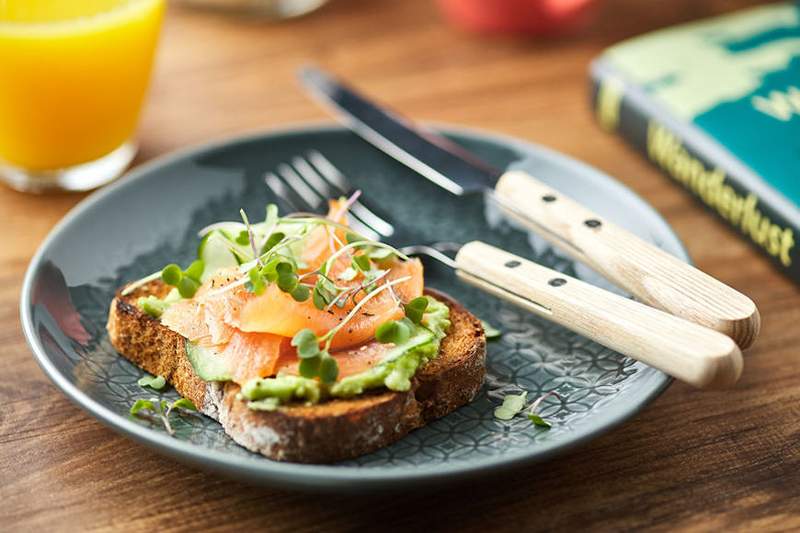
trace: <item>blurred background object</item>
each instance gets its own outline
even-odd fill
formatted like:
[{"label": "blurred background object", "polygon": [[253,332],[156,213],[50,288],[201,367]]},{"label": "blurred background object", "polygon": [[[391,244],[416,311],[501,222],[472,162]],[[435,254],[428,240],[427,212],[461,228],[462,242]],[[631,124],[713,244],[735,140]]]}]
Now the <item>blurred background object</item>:
[{"label": "blurred background object", "polygon": [[592,65],[592,96],[598,121],[607,130],[618,134],[749,241],[796,281],[800,282],[800,184],[797,178],[800,152],[800,3],[778,2],[655,31],[621,42],[607,49]]},{"label": "blurred background object", "polygon": [[572,32],[585,26],[591,19],[595,0],[438,0],[439,5],[446,17],[455,25],[469,31],[498,33],[502,32],[523,33],[535,35],[556,35]]},{"label": "blurred background object", "polygon": [[329,0],[178,0],[182,4],[218,10],[228,10],[245,14],[253,14],[278,20],[300,16],[315,10],[325,4]]},{"label": "blurred background object", "polygon": [[136,152],[133,136],[149,80],[164,9],[164,0],[0,0],[0,179],[14,188],[25,191],[85,190],[97,187],[115,178],[128,166]]}]

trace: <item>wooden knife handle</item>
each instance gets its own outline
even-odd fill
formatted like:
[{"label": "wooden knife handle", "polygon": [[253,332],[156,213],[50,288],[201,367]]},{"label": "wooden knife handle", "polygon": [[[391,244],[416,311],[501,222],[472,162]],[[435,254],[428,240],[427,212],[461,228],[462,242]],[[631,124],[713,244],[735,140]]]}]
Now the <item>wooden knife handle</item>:
[{"label": "wooden knife handle", "polygon": [[741,352],[732,339],[718,332],[586,283],[481,242],[474,241],[464,245],[456,255],[457,275],[466,282],[533,312],[614,350],[659,369],[680,380],[700,388],[719,388],[733,385],[739,378],[742,368]]},{"label": "wooden knife handle", "polygon": [[501,207],[508,215],[571,254],[575,259],[588,265],[644,303],[728,335],[743,349],[748,347],[756,340],[760,327],[760,315],[752,300],[716,279],[599,216],[580,204],[522,171],[509,171],[501,177],[495,189],[495,194]]}]

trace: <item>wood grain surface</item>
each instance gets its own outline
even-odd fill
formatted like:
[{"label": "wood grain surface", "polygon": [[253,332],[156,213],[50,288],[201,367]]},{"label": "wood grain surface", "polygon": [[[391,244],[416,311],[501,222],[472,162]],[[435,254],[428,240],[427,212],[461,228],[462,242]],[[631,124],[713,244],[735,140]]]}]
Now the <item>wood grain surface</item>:
[{"label": "wood grain surface", "polygon": [[588,109],[587,64],[603,47],[638,33],[760,2],[740,0],[609,0],[601,4],[596,23],[577,37],[543,41],[505,37],[490,39],[462,34],[443,25],[431,0],[332,0],[330,5],[309,17],[278,25],[193,11],[173,5],[167,20],[156,75],[140,131],[140,162],[189,144],[251,130],[326,118],[294,85],[295,67],[311,59],[352,79],[367,90],[417,118],[485,128],[539,142],[592,164],[625,182],[654,205],[676,229],[698,266],[754,299],[763,316],[762,336],[745,355],[745,372],[735,390],[704,392],[677,383],[629,423],[563,457],[502,477],[428,493],[424,491],[370,497],[312,496],[250,487],[177,464],[115,434],[76,408],[52,386],[34,362],[20,330],[18,311],[20,285],[28,261],[51,227],[82,197],[78,195],[28,196],[0,188],[0,213],[5,226],[0,253],[0,359],[4,373],[0,386],[0,531],[159,530],[259,530],[318,531],[356,530],[379,525],[392,529],[511,530],[575,529],[800,530],[800,366],[798,362],[800,299],[798,288],[773,270],[768,262],[621,142],[598,129]]}]

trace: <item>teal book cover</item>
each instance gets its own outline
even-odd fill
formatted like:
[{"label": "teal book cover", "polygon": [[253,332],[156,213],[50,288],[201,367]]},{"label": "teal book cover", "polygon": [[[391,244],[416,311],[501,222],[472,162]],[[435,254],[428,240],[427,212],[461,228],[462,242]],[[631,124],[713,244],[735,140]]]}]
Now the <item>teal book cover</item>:
[{"label": "teal book cover", "polygon": [[620,134],[674,180],[678,182],[767,255],[796,280],[800,282],[800,207],[800,5],[793,2],[770,4],[719,17],[664,29],[625,41],[608,49],[592,64],[592,100],[598,121],[606,129]]}]

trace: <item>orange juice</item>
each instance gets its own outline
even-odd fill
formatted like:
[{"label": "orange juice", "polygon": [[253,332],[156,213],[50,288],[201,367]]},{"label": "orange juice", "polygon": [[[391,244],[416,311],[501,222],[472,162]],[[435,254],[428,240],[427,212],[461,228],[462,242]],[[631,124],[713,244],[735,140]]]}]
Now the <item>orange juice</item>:
[{"label": "orange juice", "polygon": [[0,162],[33,171],[61,169],[97,160],[124,145],[133,135],[150,75],[164,8],[164,0],[0,0]]}]

